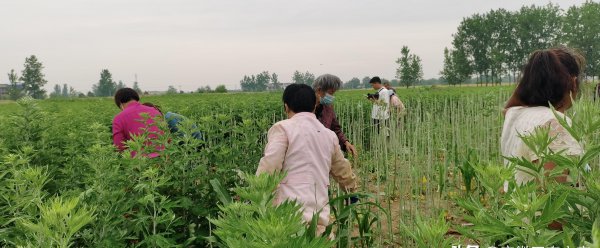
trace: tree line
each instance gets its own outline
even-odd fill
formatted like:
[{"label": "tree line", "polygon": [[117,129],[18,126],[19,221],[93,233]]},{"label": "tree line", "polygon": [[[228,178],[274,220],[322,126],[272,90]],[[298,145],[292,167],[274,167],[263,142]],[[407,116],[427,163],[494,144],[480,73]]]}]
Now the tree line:
[{"label": "tree line", "polygon": [[565,45],[580,51],[586,57],[586,76],[593,78],[600,75],[600,3],[588,1],[580,6],[572,6],[566,11],[561,9],[558,5],[550,4],[543,6],[524,6],[516,11],[510,11],[503,9],[492,10],[486,13],[474,15],[464,18],[453,35],[452,47],[444,49],[444,66],[440,74],[449,84],[461,84],[474,76],[479,84],[499,84],[504,77],[512,78],[513,83],[517,80],[522,67],[531,52],[536,50]]},{"label": "tree line", "polygon": [[[117,83],[112,79],[112,75],[108,69],[103,69],[100,74],[100,79],[97,84],[92,85],[92,91],[88,92],[88,96],[93,96],[104,97],[113,96],[117,90],[129,87],[121,81]],[[139,86],[139,82],[138,84],[137,80],[133,82],[133,84],[131,88],[140,94],[144,93]]]},{"label": "tree line", "polygon": [[[72,87],[67,84],[55,84],[52,92],[49,95],[43,87],[48,83],[43,72],[44,67],[42,63],[34,54],[26,58],[23,69],[20,77],[12,68],[8,74],[9,83],[7,93],[7,99],[16,100],[24,96],[30,96],[36,99],[53,98],[99,97],[109,97],[114,95],[117,90],[128,87],[122,80],[116,82],[108,69],[103,69],[100,74],[100,78],[98,82],[92,86],[92,89],[85,94],[77,91]],[[218,85],[213,91],[209,86],[201,87],[196,91],[199,93],[223,93],[227,92],[225,85]],[[139,86],[139,84],[136,79],[131,87],[140,94],[145,94]],[[166,92],[168,94],[184,93],[176,90],[174,86],[169,86]]]},{"label": "tree line", "polygon": [[[42,63],[34,54],[26,58],[23,69],[20,77],[12,68],[8,74],[9,84],[7,92],[7,97],[12,100],[16,100],[24,96],[30,96],[35,99],[43,99],[49,97],[44,87],[48,83],[43,72],[44,67]],[[86,94],[77,91],[72,87],[67,84],[55,84],[53,90],[49,95],[50,98],[95,97],[104,97],[113,96],[115,92],[119,89],[127,87],[122,81],[116,82],[112,79],[112,75],[107,69],[103,69],[100,74],[100,81],[92,86],[92,90]],[[141,95],[142,91],[137,81],[133,83],[133,89],[138,91]]]},{"label": "tree line", "polygon": [[[423,81],[423,72],[421,59],[418,55],[410,53],[410,49],[404,45],[401,51],[401,57],[397,59],[398,68],[396,72],[396,78],[391,80],[382,79],[383,82],[388,82],[395,86],[404,86],[408,87],[416,85]],[[264,71],[255,75],[246,75],[240,80],[240,84],[242,91],[258,92],[270,90],[274,91],[283,90],[285,84],[280,82],[276,73],[271,73]],[[312,86],[316,78],[314,74],[308,71],[304,72],[296,71],[292,74],[291,83],[304,84]],[[353,89],[370,88],[370,77],[366,76],[361,80],[355,77],[344,83],[342,88],[349,89]],[[434,83],[438,81],[434,79]]]}]

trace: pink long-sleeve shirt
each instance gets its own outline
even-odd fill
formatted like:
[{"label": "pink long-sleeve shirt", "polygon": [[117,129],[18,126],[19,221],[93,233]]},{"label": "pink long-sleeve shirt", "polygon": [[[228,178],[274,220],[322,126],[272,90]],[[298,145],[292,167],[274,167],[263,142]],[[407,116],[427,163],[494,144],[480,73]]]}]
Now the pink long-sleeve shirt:
[{"label": "pink long-sleeve shirt", "polygon": [[321,210],[318,221],[318,227],[324,230],[324,226],[328,225],[330,210],[327,204],[329,200],[328,194],[329,178],[330,174],[345,190],[351,190],[355,188],[357,182],[356,177],[352,170],[350,162],[345,159],[339,145],[338,138],[335,133],[322,125],[313,113],[302,112],[295,114],[292,118],[278,122],[272,126],[268,133],[268,140],[263,157],[260,161],[257,174],[284,170],[288,174],[279,185],[275,202],[280,203],[288,199],[295,199],[303,204],[303,219],[307,222],[311,222],[313,214]]},{"label": "pink long-sleeve shirt", "polygon": [[[155,139],[164,133],[154,124],[153,118],[162,114],[154,108],[143,105],[138,102],[131,102],[118,114],[117,114],[113,120],[113,142],[120,152],[126,149],[124,142],[131,140],[133,135],[141,135],[147,130],[149,139]],[[153,158],[159,155],[156,153],[147,154],[148,157]],[[150,118],[144,122],[145,118],[142,115],[143,113],[148,114]],[[132,157],[135,157],[135,152],[131,152]]]}]

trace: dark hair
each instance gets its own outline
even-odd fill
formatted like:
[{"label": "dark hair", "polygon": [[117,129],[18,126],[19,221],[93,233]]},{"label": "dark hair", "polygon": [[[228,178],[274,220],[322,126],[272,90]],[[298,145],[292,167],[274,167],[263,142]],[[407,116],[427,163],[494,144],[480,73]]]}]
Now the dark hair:
[{"label": "dark hair", "polygon": [[369,83],[371,84],[376,83],[381,83],[381,79],[377,76],[376,76],[372,78],[371,79]]},{"label": "dark hair", "polygon": [[162,110],[161,110],[160,106],[147,102],[145,103],[142,104],[142,105],[154,108],[155,109],[160,113],[163,114]]},{"label": "dark hair", "polygon": [[291,84],[285,88],[283,95],[283,100],[284,104],[287,104],[288,108],[295,113],[306,112],[313,112],[315,108],[316,104],[316,95],[314,90],[310,86],[303,84]]},{"label": "dark hair", "polygon": [[126,103],[132,100],[139,101],[140,97],[136,91],[130,88],[124,88],[120,89],[116,92],[114,97],[115,103],[119,108],[121,104]]},{"label": "dark hair", "polygon": [[[556,108],[564,107],[569,104],[571,93],[579,92],[580,76],[585,60],[580,54],[566,47],[555,48],[535,51],[530,57],[523,70],[522,76],[512,96],[507,103],[506,108],[517,106],[544,106],[548,107],[551,105]],[[573,77],[577,77],[576,83],[573,83]]]}]

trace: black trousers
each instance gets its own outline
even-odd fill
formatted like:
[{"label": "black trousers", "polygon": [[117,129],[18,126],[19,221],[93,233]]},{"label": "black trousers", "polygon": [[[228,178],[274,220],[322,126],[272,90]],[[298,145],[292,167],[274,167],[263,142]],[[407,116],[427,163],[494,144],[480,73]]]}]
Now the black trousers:
[{"label": "black trousers", "polygon": [[380,133],[383,128],[387,127],[387,126],[389,122],[387,119],[383,120],[377,119],[372,119],[373,127],[374,132],[378,134]]}]

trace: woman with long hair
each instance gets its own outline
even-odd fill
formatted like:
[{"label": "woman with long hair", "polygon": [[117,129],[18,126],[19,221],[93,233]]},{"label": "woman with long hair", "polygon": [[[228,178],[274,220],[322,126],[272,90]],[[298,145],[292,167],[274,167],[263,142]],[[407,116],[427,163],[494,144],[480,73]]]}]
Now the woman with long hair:
[{"label": "woman with long hair", "polygon": [[[558,121],[552,108],[556,109],[559,118],[566,118],[563,113],[571,108],[580,88],[580,79],[584,62],[584,58],[576,52],[566,47],[561,47],[536,51],[531,55],[523,71],[522,77],[504,109],[505,118],[501,138],[501,150],[504,157],[524,158],[536,163],[539,159],[529,147],[522,141],[521,136],[531,134],[536,128],[543,127],[549,128],[549,133],[554,139],[548,148],[555,152],[563,151],[565,155],[579,155],[583,152],[580,145]],[[518,168],[514,175],[518,186],[534,180],[532,176],[525,172],[523,168]],[[543,165],[546,171],[552,170],[557,166],[553,163],[548,163]],[[567,174],[556,178],[557,182],[567,182]],[[505,192],[509,186],[505,185]],[[510,164],[506,159],[505,164]]]}]

